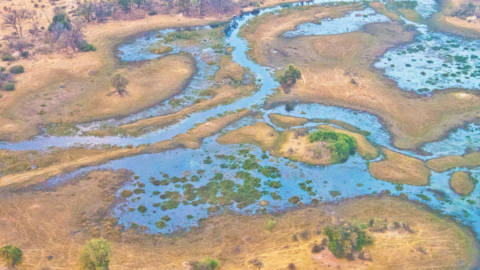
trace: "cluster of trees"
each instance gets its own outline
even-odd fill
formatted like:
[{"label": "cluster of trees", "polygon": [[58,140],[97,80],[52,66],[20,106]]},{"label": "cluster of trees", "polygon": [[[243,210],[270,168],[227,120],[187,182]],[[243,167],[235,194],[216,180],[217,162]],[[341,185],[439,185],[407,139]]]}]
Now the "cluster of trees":
[{"label": "cluster of trees", "polygon": [[164,7],[166,12],[170,12],[173,8],[178,8],[178,11],[188,16],[193,11],[200,15],[205,15],[210,10],[216,12],[228,12],[234,9],[235,3],[231,0],[116,0],[112,1],[100,0],[78,0],[78,7],[75,13],[89,22],[93,20],[102,21],[113,14],[119,8],[126,14],[136,7],[137,11],[142,9],[146,11],[151,15],[157,14],[156,8]]},{"label": "cluster of trees", "polygon": [[[98,239],[92,239],[85,244],[81,251],[79,262],[81,269],[88,270],[108,270],[111,257],[112,253],[112,248],[109,242],[104,239],[100,238]],[[13,245],[8,245],[0,248],[0,256],[7,264],[10,268],[14,268],[19,265],[23,262],[23,254],[22,250],[17,247]]]},{"label": "cluster of trees", "polygon": [[369,245],[373,244],[373,239],[369,232],[364,229],[358,227],[351,224],[346,223],[341,226],[336,227],[332,227],[328,226],[323,229],[323,234],[327,236],[328,240],[328,248],[336,257],[353,259],[353,251],[361,251],[363,247]]},{"label": "cluster of trees", "polygon": [[327,147],[331,152],[332,159],[336,162],[343,162],[347,160],[349,156],[355,154],[357,147],[357,143],[355,138],[343,133],[337,133],[333,131],[323,130],[318,130],[309,134],[309,140],[311,143],[319,141],[325,142],[327,143]]},{"label": "cluster of trees", "polygon": [[[39,27],[40,14],[33,10],[32,11],[24,8],[16,10],[10,8],[4,7],[3,24],[5,27],[13,30],[11,35],[3,36],[9,43],[9,47],[14,51],[19,51],[24,58],[29,56],[28,50],[37,47],[37,51],[41,51],[40,48],[48,48],[42,52],[51,52],[54,48],[61,49],[69,47],[83,51],[89,51],[96,49],[84,40],[83,29],[85,25],[84,19],[76,18],[71,20],[65,11],[57,7],[54,11],[54,15],[51,19],[47,17],[49,21],[48,31],[44,31],[43,27]],[[9,61],[15,60],[15,57],[11,57]]]},{"label": "cluster of trees", "polygon": [[285,70],[284,74],[279,77],[279,79],[278,79],[283,88],[286,90],[293,86],[295,83],[296,85],[297,79],[301,79],[301,72],[295,66],[291,65],[289,65],[289,67]]}]

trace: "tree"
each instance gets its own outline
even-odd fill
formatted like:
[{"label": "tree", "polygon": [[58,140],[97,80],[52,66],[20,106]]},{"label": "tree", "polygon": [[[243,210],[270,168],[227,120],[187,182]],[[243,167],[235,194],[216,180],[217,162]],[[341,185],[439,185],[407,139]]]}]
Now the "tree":
[{"label": "tree", "polygon": [[112,85],[120,95],[121,96],[123,96],[127,91],[127,89],[126,88],[129,83],[129,81],[124,77],[120,74],[116,74],[112,79]]},{"label": "tree", "polygon": [[286,71],[285,70],[284,75],[280,76],[279,81],[284,87],[287,87],[295,84],[297,80],[301,78],[301,72],[296,68],[292,65],[290,65]]},{"label": "tree", "polygon": [[137,4],[137,8],[140,9],[141,4],[145,3],[145,0],[133,0],[134,3]]},{"label": "tree", "polygon": [[90,22],[90,19],[93,14],[94,10],[94,6],[91,2],[84,0],[84,2],[82,2],[79,0],[78,0],[77,5],[78,3],[77,13],[82,16],[89,22]]},{"label": "tree", "polygon": [[57,29],[63,29],[70,30],[71,26],[70,20],[67,13],[61,9],[59,8],[55,8],[54,13],[55,11],[55,14],[49,26],[48,30],[51,32],[56,25]]},{"label": "tree", "polygon": [[13,245],[8,245],[1,248],[0,249],[0,257],[6,260],[7,263],[13,268],[17,265],[21,264],[23,259],[23,252],[17,247]]},{"label": "tree", "polygon": [[39,15],[35,10],[31,12],[30,23],[32,27],[33,28],[29,30],[29,32],[32,36],[32,41],[38,32],[39,19]]},{"label": "tree", "polygon": [[81,252],[80,259],[81,269],[90,270],[109,270],[109,264],[112,252],[111,244],[106,240],[102,238],[97,239],[93,239],[87,242],[85,246],[83,247]]},{"label": "tree", "polygon": [[101,1],[95,1],[94,4],[95,19],[99,22],[105,20],[105,19],[109,13],[112,4],[103,0],[99,0]]},{"label": "tree", "polygon": [[118,4],[122,6],[125,12],[125,13],[129,13],[128,12],[130,8],[131,0],[118,0]]},{"label": "tree", "polygon": [[7,14],[3,15],[4,21],[4,25],[7,27],[13,28],[18,36],[23,37],[23,29],[25,25],[30,18],[31,17],[31,13],[26,9],[21,9],[19,10],[12,10],[7,13]]},{"label": "tree", "polygon": [[178,0],[178,4],[184,14],[188,16],[188,14],[190,10],[190,0]]}]

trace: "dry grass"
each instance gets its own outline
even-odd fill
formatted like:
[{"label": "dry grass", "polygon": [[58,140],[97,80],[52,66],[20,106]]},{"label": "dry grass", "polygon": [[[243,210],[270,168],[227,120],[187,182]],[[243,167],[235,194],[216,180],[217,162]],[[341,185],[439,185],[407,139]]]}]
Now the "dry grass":
[{"label": "dry grass", "polygon": [[282,128],[287,129],[294,127],[301,126],[307,123],[309,120],[305,118],[295,117],[277,114],[272,113],[268,115],[271,122],[275,125]]},{"label": "dry grass", "polygon": [[244,78],[245,72],[245,68],[238,64],[239,63],[232,62],[232,57],[230,56],[222,56],[219,67],[221,68],[215,73],[215,80],[220,83],[221,83],[227,80],[231,80],[235,82],[240,82]]},{"label": "dry grass", "polygon": [[231,144],[253,144],[259,147],[264,150],[269,150],[275,148],[275,143],[278,138],[279,134],[277,130],[263,122],[260,122],[253,125],[249,126],[242,127],[238,129],[229,132],[217,138],[216,142],[220,144],[226,145]]},{"label": "dry grass", "polygon": [[[100,223],[108,217],[109,210],[116,204],[121,201],[115,197],[115,191],[122,185],[131,180],[131,172],[123,170],[117,171],[95,171],[77,179],[72,179],[70,184],[66,184],[51,191],[2,192],[0,215],[0,246],[13,243],[21,248],[24,253],[24,262],[21,269],[44,269],[51,266],[60,266],[64,269],[75,269],[80,249],[91,236],[87,229],[99,225],[103,231],[104,227]],[[84,227],[80,218],[84,214],[88,219]],[[117,235],[121,231],[110,230],[111,236]],[[54,256],[50,261],[47,256]]]},{"label": "dry grass", "polygon": [[[80,150],[73,148],[58,151],[49,153],[44,153],[39,162],[48,161],[48,166],[8,175],[0,177],[0,187],[8,186],[13,187],[27,186],[45,181],[54,176],[59,174],[76,171],[80,168],[85,167],[103,164],[111,160],[148,153],[156,153],[183,147],[196,149],[199,148],[204,138],[209,137],[219,132],[232,123],[237,121],[251,114],[247,109],[236,114],[230,115],[201,124],[185,133],[177,135],[170,140],[158,142],[152,145],[142,145],[137,147],[115,148],[108,150],[98,150],[94,149],[84,150]],[[15,152],[6,152],[8,156],[1,157],[6,160],[15,158],[19,154]],[[29,162],[35,163],[38,161],[24,160],[20,169],[26,167]],[[56,154],[60,157],[70,157],[67,159],[61,159],[51,156]]]},{"label": "dry grass", "polygon": [[[372,219],[385,220],[391,228],[382,233],[373,233],[374,244],[364,249],[372,258],[372,262],[354,261],[353,266],[367,265],[369,269],[470,269],[478,265],[478,247],[474,236],[470,231],[445,217],[438,216],[428,211],[426,207],[390,196],[370,197],[347,200],[334,204],[323,204],[317,207],[292,210],[280,215],[242,215],[226,213],[211,217],[199,227],[173,237],[166,237],[159,235],[147,235],[131,229],[123,232],[113,219],[108,217],[108,211],[115,202],[113,195],[122,183],[130,180],[131,174],[126,171],[102,171],[94,172],[51,191],[23,192],[10,193],[0,196],[0,245],[14,243],[24,251],[25,261],[21,269],[77,269],[76,262],[82,245],[91,237],[105,237],[112,243],[114,252],[109,269],[181,269],[184,262],[209,256],[220,260],[221,270],[236,269],[258,269],[255,265],[261,264],[263,269],[286,269],[291,262],[299,269],[323,269],[326,263],[343,265],[350,264],[344,259],[331,258],[326,261],[311,253],[312,245],[320,243],[325,236],[319,234],[325,226],[340,224],[344,221],[367,224]],[[408,224],[412,232],[391,229],[393,221]],[[266,221],[276,219],[276,225],[271,232],[265,229]],[[293,234],[308,236],[294,242]],[[54,256],[50,261],[46,256]]]},{"label": "dry grass", "polygon": [[476,184],[476,180],[472,178],[472,176],[468,173],[459,171],[457,172],[452,173],[449,181],[450,187],[458,194],[462,196],[467,196],[471,194],[475,188]]},{"label": "dry grass", "polygon": [[368,164],[370,174],[376,179],[386,181],[396,184],[404,184],[420,186],[429,184],[428,183],[430,175],[430,170],[426,168],[424,163],[418,159],[394,152],[386,148],[382,148],[382,152],[385,157],[384,161],[372,162]]},{"label": "dry grass", "polygon": [[[154,16],[135,21],[112,21],[105,23],[88,25],[85,32],[86,39],[97,48],[97,52],[81,53],[70,55],[61,54],[45,55],[40,55],[33,59],[17,61],[25,67],[26,73],[16,76],[17,82],[15,91],[4,93],[0,107],[0,140],[19,141],[29,138],[40,132],[40,127],[52,122],[89,122],[114,115],[103,112],[99,115],[89,114],[92,98],[96,96],[102,96],[110,90],[110,80],[114,73],[122,69],[116,57],[116,46],[132,36],[143,32],[160,28],[181,27],[206,24],[216,19],[214,18],[199,19],[179,17],[165,16]],[[165,76],[162,80],[171,85],[175,84],[182,88],[186,80],[177,82],[173,81],[171,77]],[[37,102],[51,102],[46,108],[47,113],[43,115],[37,115],[41,108]],[[117,115],[123,115],[133,112],[128,106],[121,106],[117,111]],[[183,67],[175,64],[177,72],[192,68],[188,64]],[[137,103],[136,108],[146,108],[145,104]],[[58,88],[61,83],[66,83],[66,88]],[[146,103],[153,104],[151,100],[143,99]],[[148,89],[141,91],[149,91],[153,88],[149,85]],[[161,71],[151,70],[155,74]],[[167,69],[163,72],[170,73]],[[172,71],[171,75],[177,74]],[[149,75],[144,72],[145,77]]]},{"label": "dry grass", "polygon": [[[293,29],[295,25],[312,19],[313,8],[306,11],[299,11],[283,16],[268,15],[262,19],[260,24],[245,30],[244,35],[251,44],[252,48],[251,56],[260,63],[278,69],[293,64],[302,71],[302,77],[292,89],[289,94],[279,91],[267,99],[266,108],[289,102],[317,103],[345,107],[365,111],[378,116],[393,135],[395,147],[410,149],[418,147],[424,142],[435,140],[453,128],[475,120],[480,114],[480,100],[477,95],[468,93],[460,95],[452,90],[441,91],[430,97],[424,97],[401,90],[391,81],[374,68],[369,68],[377,57],[383,54],[390,48],[413,40],[416,32],[407,32],[397,22],[365,25],[364,30],[340,35],[283,38],[280,34]],[[328,16],[333,8],[323,9],[322,16]],[[345,11],[346,7],[341,7],[337,9]]]},{"label": "dry grass", "polygon": [[428,160],[426,163],[429,168],[439,173],[447,171],[453,168],[471,168],[476,167],[480,165],[480,152],[474,152],[461,156],[449,156],[433,159]]}]

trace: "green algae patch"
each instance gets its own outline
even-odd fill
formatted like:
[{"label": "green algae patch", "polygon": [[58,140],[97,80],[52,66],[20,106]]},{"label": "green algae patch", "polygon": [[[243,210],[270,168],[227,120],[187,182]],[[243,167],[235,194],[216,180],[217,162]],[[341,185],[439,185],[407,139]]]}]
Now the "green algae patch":
[{"label": "green algae patch", "polygon": [[452,174],[449,181],[449,184],[452,190],[456,193],[462,196],[469,196],[474,190],[478,181],[478,180],[471,176],[471,174],[467,172],[463,172],[459,171],[452,173]]},{"label": "green algae patch", "polygon": [[425,166],[424,161],[395,152],[386,148],[382,148],[382,152],[385,157],[383,160],[369,163],[368,166],[370,173],[375,179],[381,180],[397,184],[403,184],[419,186],[427,185],[431,174],[429,169]]}]

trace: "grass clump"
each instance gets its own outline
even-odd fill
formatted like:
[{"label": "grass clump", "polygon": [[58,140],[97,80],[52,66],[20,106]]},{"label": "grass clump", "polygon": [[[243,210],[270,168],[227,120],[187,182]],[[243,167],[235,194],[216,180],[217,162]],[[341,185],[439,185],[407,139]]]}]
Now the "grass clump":
[{"label": "grass clump", "polygon": [[220,266],[220,262],[218,260],[211,258],[206,258],[201,262],[197,261],[193,261],[189,263],[193,268],[193,270],[211,270],[216,269]]},{"label": "grass clump", "polygon": [[10,83],[6,84],[5,90],[8,91],[14,91],[15,89],[15,85],[13,83]]},{"label": "grass clump", "polygon": [[269,220],[266,222],[265,229],[268,231],[272,231],[276,225],[277,222],[274,220]]},{"label": "grass clump", "polygon": [[354,137],[341,133],[337,133],[333,131],[318,130],[309,134],[309,139],[310,143],[321,141],[327,143],[327,147],[331,152],[332,159],[336,162],[343,162],[347,160],[349,156],[355,154],[357,147],[357,143]]},{"label": "grass clump", "polygon": [[332,227],[328,226],[323,229],[323,233],[328,237],[328,248],[336,257],[341,258],[353,258],[353,251],[361,251],[363,247],[369,245],[373,244],[373,239],[369,232],[351,224],[346,223],[341,226],[336,227]]}]

